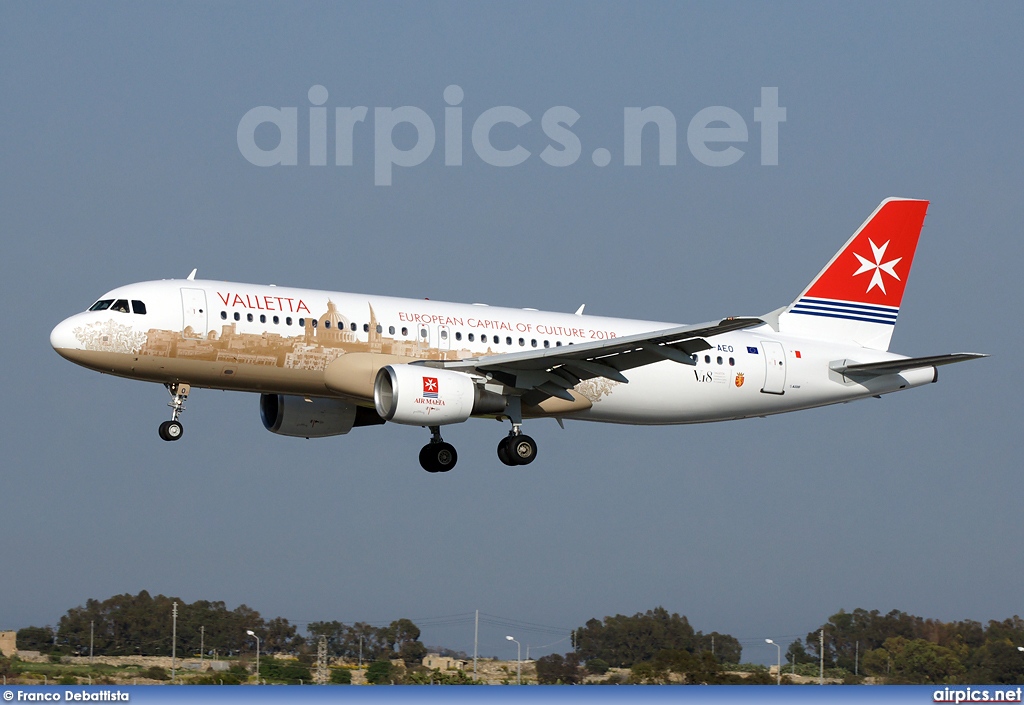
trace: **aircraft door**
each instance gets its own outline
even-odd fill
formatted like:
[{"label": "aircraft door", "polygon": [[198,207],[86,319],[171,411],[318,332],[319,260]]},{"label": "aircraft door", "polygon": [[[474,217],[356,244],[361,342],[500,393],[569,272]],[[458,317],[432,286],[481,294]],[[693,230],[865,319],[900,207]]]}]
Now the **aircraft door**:
[{"label": "aircraft door", "polygon": [[181,288],[183,315],[183,337],[190,338],[205,338],[207,330],[207,316],[205,291],[201,289],[189,288]]},{"label": "aircraft door", "polygon": [[418,327],[418,347],[422,350],[431,348],[430,341],[430,333],[429,326],[421,323]]},{"label": "aircraft door", "polygon": [[440,325],[438,328],[438,347],[442,354],[442,358],[444,357],[443,353],[449,351],[451,347],[451,336],[452,334],[448,326]]},{"label": "aircraft door", "polygon": [[765,355],[766,373],[765,381],[761,392],[771,394],[785,394],[786,366],[785,350],[781,343],[774,341],[762,341],[761,346]]}]

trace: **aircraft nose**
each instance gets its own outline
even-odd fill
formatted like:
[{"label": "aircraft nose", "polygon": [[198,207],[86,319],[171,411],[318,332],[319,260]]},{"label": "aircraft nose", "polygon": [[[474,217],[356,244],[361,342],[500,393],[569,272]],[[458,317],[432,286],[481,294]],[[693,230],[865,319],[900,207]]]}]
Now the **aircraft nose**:
[{"label": "aircraft nose", "polygon": [[69,318],[57,324],[51,332],[50,337],[51,346],[59,353],[63,350],[71,350],[78,349],[80,346],[74,334],[74,324],[73,320]]}]

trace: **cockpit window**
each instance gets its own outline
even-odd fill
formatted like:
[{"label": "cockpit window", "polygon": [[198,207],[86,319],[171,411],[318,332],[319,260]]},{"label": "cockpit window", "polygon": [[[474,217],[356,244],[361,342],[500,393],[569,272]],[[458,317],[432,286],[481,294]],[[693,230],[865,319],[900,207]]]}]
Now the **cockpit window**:
[{"label": "cockpit window", "polygon": [[100,311],[105,310],[109,308],[113,302],[112,298],[105,300],[100,300],[93,304],[89,309],[89,311]]},{"label": "cockpit window", "polygon": [[141,301],[137,300],[131,300],[133,313],[138,314],[145,315],[147,312],[145,303]]},{"label": "cockpit window", "polygon": [[111,310],[124,313],[130,313],[129,308],[128,301],[123,299],[113,302],[115,303],[111,306]]}]

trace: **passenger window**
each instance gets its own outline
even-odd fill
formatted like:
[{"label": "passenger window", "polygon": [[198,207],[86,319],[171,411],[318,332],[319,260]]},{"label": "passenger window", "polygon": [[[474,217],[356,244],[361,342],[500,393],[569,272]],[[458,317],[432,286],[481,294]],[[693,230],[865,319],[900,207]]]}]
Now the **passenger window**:
[{"label": "passenger window", "polygon": [[523,338],[519,338],[519,345],[522,346],[520,347],[525,346],[525,341]]},{"label": "passenger window", "polygon": [[420,336],[425,339],[428,337],[428,333],[427,329],[424,328],[420,330]]},{"label": "passenger window", "polygon": [[350,325],[350,329],[352,332],[356,332],[357,331],[357,327],[356,323],[352,322]]},{"label": "passenger window", "polygon": [[469,333],[471,334],[468,334],[468,341],[470,342],[474,342],[475,338],[475,336],[473,333]]},{"label": "passenger window", "polygon": [[531,346],[535,348],[536,348],[538,344],[536,339],[531,339]]},{"label": "passenger window", "polygon": [[233,317],[235,321],[240,321],[240,313],[238,312],[234,312]]},{"label": "passenger window", "polygon": [[549,348],[550,346],[550,344],[548,340],[545,340],[543,344],[544,348]]},{"label": "passenger window", "polygon": [[395,327],[393,326],[389,326],[388,332],[390,333],[388,334],[393,336],[395,333]]},{"label": "passenger window", "polygon": [[455,337],[457,341],[461,341],[462,339],[462,333],[460,332],[456,332]]},{"label": "passenger window", "polygon": [[511,346],[512,344],[512,338],[507,336],[506,339],[506,344]]},{"label": "passenger window", "polygon": [[260,322],[265,324],[266,322],[266,318],[265,314],[261,314],[260,317]]},{"label": "passenger window", "polygon": [[383,330],[382,326],[379,323],[376,327],[376,333],[378,334],[382,334]]},{"label": "passenger window", "polygon": [[363,324],[363,332],[369,332],[369,324]]},{"label": "passenger window", "polygon": [[556,347],[561,347],[562,345],[561,341],[556,341]]},{"label": "passenger window", "polygon": [[722,365],[723,363],[723,358],[720,356],[718,356],[717,359],[717,363],[718,365]]},{"label": "passenger window", "polygon": [[732,356],[731,358],[730,356],[729,361],[730,366],[735,366],[735,360]]},{"label": "passenger window", "polygon": [[227,312],[222,310],[220,316],[222,320],[227,320]]},{"label": "passenger window", "polygon": [[291,326],[293,322],[293,319],[290,317],[286,317],[286,324],[287,326]]},{"label": "passenger window", "polygon": [[147,312],[146,306],[143,301],[135,300],[130,301],[132,305],[132,309],[135,314],[145,315]]},{"label": "passenger window", "polygon": [[328,319],[326,322],[325,320],[325,328],[329,328],[328,329],[331,327],[331,323]]},{"label": "passenger window", "polygon": [[249,322],[253,322],[253,314],[249,313],[246,317],[248,323]]},{"label": "passenger window", "polygon": [[443,340],[447,340],[448,338],[448,331],[446,330],[441,330],[440,335],[441,339]]},{"label": "passenger window", "polygon": [[704,358],[704,360],[706,364],[710,364],[711,360],[710,356],[709,355],[705,355]]},{"label": "passenger window", "polygon": [[272,319],[274,324],[277,325],[278,325],[280,321],[279,317],[275,315]]},{"label": "passenger window", "polygon": [[298,325],[301,327],[305,327],[305,318],[300,317],[298,320]]},{"label": "passenger window", "polygon": [[316,329],[318,325],[318,320],[316,319],[311,319],[311,325],[313,329]]},{"label": "passenger window", "polygon": [[111,309],[118,312],[125,313],[129,313],[129,306],[127,300],[118,300],[112,305]]},{"label": "passenger window", "polygon": [[401,331],[401,335],[404,337],[408,337],[408,328],[406,327],[402,327]]},{"label": "passenger window", "polygon": [[113,302],[113,300],[99,300],[91,306],[88,310],[91,311],[100,311],[105,310],[109,308]]}]

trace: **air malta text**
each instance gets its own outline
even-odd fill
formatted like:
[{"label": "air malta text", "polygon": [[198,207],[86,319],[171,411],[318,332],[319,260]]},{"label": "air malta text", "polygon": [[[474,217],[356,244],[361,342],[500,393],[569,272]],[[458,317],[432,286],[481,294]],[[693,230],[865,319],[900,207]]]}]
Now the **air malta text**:
[{"label": "air malta text", "polygon": [[248,309],[297,313],[304,312],[308,314],[310,310],[303,300],[280,296],[239,294],[217,292],[218,296],[225,306],[240,306]]}]

